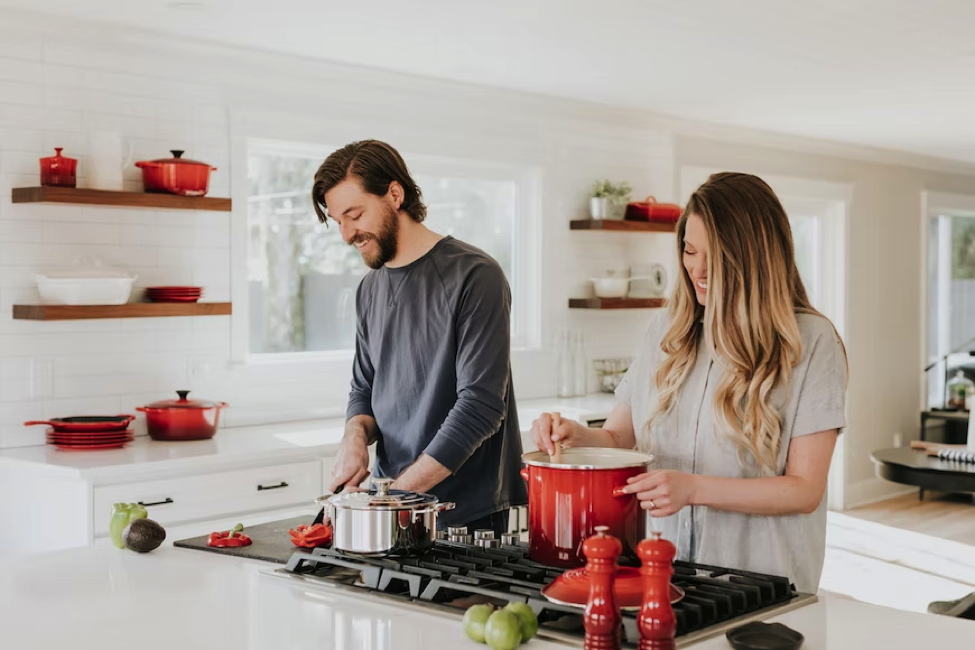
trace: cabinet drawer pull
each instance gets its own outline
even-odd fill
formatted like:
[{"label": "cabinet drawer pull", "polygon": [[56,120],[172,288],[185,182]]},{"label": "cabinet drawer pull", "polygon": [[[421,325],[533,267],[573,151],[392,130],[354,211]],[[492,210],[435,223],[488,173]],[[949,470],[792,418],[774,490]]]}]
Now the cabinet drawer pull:
[{"label": "cabinet drawer pull", "polygon": [[269,490],[282,488],[289,487],[288,483],[282,480],[279,484],[267,486],[262,485],[258,484],[257,489],[258,491]]},{"label": "cabinet drawer pull", "polygon": [[173,499],[167,497],[164,501],[150,502],[146,503],[146,502],[139,501],[138,504],[145,507],[152,506],[170,504],[174,503]]}]

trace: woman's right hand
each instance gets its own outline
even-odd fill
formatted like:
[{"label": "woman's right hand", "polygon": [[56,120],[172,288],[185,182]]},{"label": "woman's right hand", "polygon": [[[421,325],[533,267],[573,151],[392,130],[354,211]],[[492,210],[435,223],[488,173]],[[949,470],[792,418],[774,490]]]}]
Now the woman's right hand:
[{"label": "woman's right hand", "polygon": [[531,431],[533,440],[539,450],[545,451],[550,455],[555,455],[555,445],[560,443],[563,448],[569,448],[575,446],[587,446],[582,442],[590,430],[584,425],[574,420],[561,417],[559,413],[546,413],[541,414],[539,418],[533,421]]}]

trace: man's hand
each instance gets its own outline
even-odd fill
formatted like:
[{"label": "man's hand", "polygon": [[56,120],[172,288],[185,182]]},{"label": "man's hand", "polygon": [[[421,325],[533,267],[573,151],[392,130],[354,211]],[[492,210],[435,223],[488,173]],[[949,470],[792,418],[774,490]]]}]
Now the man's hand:
[{"label": "man's hand", "polygon": [[332,480],[330,484],[330,491],[334,493],[347,486],[356,488],[370,473],[368,447],[369,436],[365,424],[357,417],[347,422],[346,429],[336,461],[332,469]]}]

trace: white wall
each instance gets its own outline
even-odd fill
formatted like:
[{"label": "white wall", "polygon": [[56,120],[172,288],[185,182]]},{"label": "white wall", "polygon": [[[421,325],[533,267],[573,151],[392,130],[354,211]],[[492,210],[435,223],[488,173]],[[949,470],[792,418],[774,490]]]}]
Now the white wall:
[{"label": "white wall", "polygon": [[[542,351],[515,356],[516,392],[523,398],[555,393],[555,332],[564,324],[587,330],[591,356],[632,354],[649,313],[568,311],[565,298],[582,294],[585,279],[624,260],[655,260],[674,266],[674,236],[569,232],[566,222],[585,215],[587,188],[596,177],[630,180],[636,196],[653,193],[661,200],[676,200],[680,166],[715,167],[852,184],[847,344],[851,363],[848,499],[855,502],[883,494],[894,486],[874,480],[869,450],[889,444],[894,431],[912,438],[917,429],[921,334],[920,193],[923,189],[975,194],[975,168],[961,164],[706,125],[578,102],[443,82],[255,52],[247,52],[0,12],[0,446],[42,443],[43,429],[20,426],[26,418],[126,411],[188,385],[202,396],[229,401],[228,423],[237,424],[340,413],[347,393],[348,369],[314,365],[229,365],[232,327],[230,317],[49,323],[12,321],[10,305],[35,298],[32,275],[84,252],[97,252],[141,273],[141,284],[201,282],[213,300],[231,295],[232,232],[245,218],[241,143],[249,136],[342,144],[363,137],[384,137],[407,153],[513,162],[537,169],[542,181]],[[88,130],[114,127],[135,145],[137,158],[161,157],[176,146],[217,166],[212,195],[234,195],[235,211],[229,215],[10,204],[10,187],[37,184],[37,159],[58,145],[84,157]],[[139,177],[133,167],[126,179],[137,189]],[[246,307],[237,299],[234,310],[243,315]]]}]

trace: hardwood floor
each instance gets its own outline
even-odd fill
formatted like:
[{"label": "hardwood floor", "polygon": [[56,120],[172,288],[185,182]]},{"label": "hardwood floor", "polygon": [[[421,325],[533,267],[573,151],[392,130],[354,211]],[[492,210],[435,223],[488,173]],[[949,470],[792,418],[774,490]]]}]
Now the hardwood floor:
[{"label": "hardwood floor", "polygon": [[844,512],[847,516],[896,528],[925,534],[935,537],[975,546],[975,505],[970,495],[948,495],[926,491],[924,501],[919,501],[917,495],[913,493]]}]

